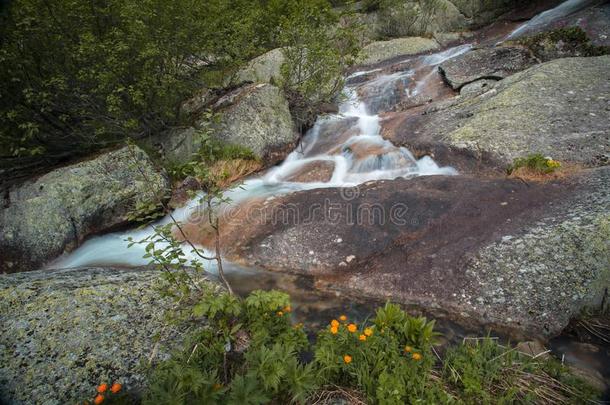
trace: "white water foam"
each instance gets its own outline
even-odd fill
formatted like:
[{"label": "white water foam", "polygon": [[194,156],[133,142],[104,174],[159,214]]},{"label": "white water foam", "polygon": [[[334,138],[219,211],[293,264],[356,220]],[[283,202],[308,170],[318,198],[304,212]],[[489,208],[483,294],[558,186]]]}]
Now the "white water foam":
[{"label": "white water foam", "polygon": [[[240,187],[228,191],[224,194],[235,204],[254,198],[267,198],[298,191],[332,187],[352,187],[373,180],[387,180],[428,175],[453,175],[457,173],[452,167],[440,167],[428,156],[417,160],[405,147],[397,147],[380,135],[380,119],[378,114],[370,114],[364,101],[359,98],[356,87],[347,86],[343,93],[344,101],[339,105],[339,114],[320,117],[312,128],[304,137],[301,145],[288,156],[283,163],[270,169],[261,176],[246,180]],[[128,249],[126,239],[130,237],[137,241],[154,233],[152,225],[143,229],[119,232],[92,238],[72,253],[55,261],[49,268],[64,268],[94,265],[114,265],[137,266],[148,264],[148,259],[143,259],[144,245],[135,245]],[[326,151],[310,156],[310,152],[321,142],[329,140],[320,138],[321,131],[325,126],[343,123],[347,121],[355,123],[347,127],[354,133],[346,140],[338,141],[332,145],[335,152]],[[331,163],[334,167],[329,181],[298,182],[286,180],[310,164],[318,162]],[[432,66],[468,51],[472,46],[464,45],[423,57],[419,64]],[[412,71],[377,76],[366,84],[382,87],[396,80],[402,80],[411,76]],[[184,207],[174,212],[173,217],[179,221],[187,221],[192,213],[199,208],[198,198],[194,198]],[[187,259],[197,259],[186,243],[184,249]],[[355,77],[376,72],[376,71],[355,72],[351,77]],[[214,263],[207,263],[206,269],[214,271]],[[165,217],[158,224],[167,223],[172,219]],[[382,90],[377,97],[385,97]]]},{"label": "white water foam", "polygon": [[541,13],[518,27],[506,37],[503,41],[513,39],[540,28],[559,19],[570,15],[587,7],[601,2],[598,0],[569,0],[560,4],[554,8]]}]

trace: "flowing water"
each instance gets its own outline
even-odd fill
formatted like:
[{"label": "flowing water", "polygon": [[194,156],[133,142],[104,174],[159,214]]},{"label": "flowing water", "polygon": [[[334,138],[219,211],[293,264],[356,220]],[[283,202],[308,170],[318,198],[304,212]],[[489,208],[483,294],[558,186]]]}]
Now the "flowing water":
[{"label": "flowing water", "polygon": [[[399,104],[421,96],[429,97],[431,82],[441,83],[441,79],[436,69],[437,65],[470,49],[470,45],[462,45],[435,54],[411,58],[397,64],[399,72],[385,73],[381,70],[357,72],[347,78],[347,84],[342,95],[338,114],[320,117],[295,150],[279,165],[270,169],[263,175],[248,179],[237,188],[227,191],[224,195],[232,200],[231,204],[240,204],[254,198],[265,198],[297,191],[328,187],[351,187],[372,180],[403,178],[428,175],[452,175],[457,173],[452,167],[439,167],[428,155],[416,160],[408,149],[395,146],[380,135],[380,113],[389,110]],[[139,266],[147,264],[142,246],[135,245],[128,249],[127,238],[142,239],[154,232],[152,226],[143,229],[114,233],[90,239],[75,251],[51,264],[51,268],[66,268],[99,265]],[[193,217],[201,213],[197,197],[172,214],[178,221],[187,222]],[[184,249],[190,259],[195,257],[186,243]],[[214,272],[214,263],[209,262],[206,267]],[[171,218],[164,218],[158,224],[168,223]],[[414,77],[422,77],[418,82]]]},{"label": "flowing water", "polygon": [[[398,109],[404,109],[454,94],[443,83],[437,69],[438,64],[473,49],[469,43],[432,54],[407,58],[384,68],[356,72],[347,77],[339,108],[339,114],[321,116],[295,150],[279,165],[258,176],[247,179],[240,187],[227,191],[225,196],[231,199],[233,204],[240,204],[256,198],[268,198],[297,191],[328,187],[351,187],[372,180],[403,178],[430,175],[453,175],[458,173],[452,167],[440,167],[427,155],[417,160],[408,149],[396,146],[381,137],[380,130],[380,114]],[[225,262],[225,270],[235,290],[242,294],[258,289],[279,288],[290,293],[295,304],[295,315],[298,321],[309,323],[313,326],[333,317],[339,312],[346,313],[354,319],[364,319],[372,315],[371,310],[377,303],[347,299],[338,293],[331,295],[317,291],[313,280],[307,277],[272,273]],[[153,230],[151,226],[141,229],[113,233],[92,238],[75,251],[51,264],[49,268],[67,268],[89,266],[142,266],[149,262],[143,258],[144,246],[138,245],[128,248],[127,237],[139,240],[151,234]],[[585,0],[570,0],[553,9],[542,13],[513,31],[508,38],[519,36],[537,27],[581,9],[592,2]],[[188,222],[201,213],[197,197],[172,214],[178,221]],[[469,332],[448,321],[442,321],[439,327],[448,340],[455,340]],[[215,262],[203,264],[209,272],[215,273]],[[571,343],[556,343],[558,354]],[[184,249],[187,256],[196,257],[186,243]],[[577,355],[578,351],[570,348],[569,355]],[[158,224],[168,223],[171,219],[164,218]],[[470,334],[485,334],[481,331],[470,331]],[[603,366],[605,378],[610,371]]]},{"label": "flowing water", "polygon": [[570,0],[563,2],[554,8],[543,12],[537,15],[530,20],[518,27],[505,38],[505,40],[513,39],[532,33],[538,32],[548,25],[560,19],[575,13],[583,9],[593,5],[603,3],[603,1],[597,0]]}]

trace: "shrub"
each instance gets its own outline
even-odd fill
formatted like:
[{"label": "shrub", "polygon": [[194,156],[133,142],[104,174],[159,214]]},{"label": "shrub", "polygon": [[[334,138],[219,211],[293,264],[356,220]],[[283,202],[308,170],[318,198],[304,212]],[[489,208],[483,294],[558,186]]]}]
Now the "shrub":
[{"label": "shrub", "polygon": [[291,110],[298,124],[302,126],[308,126],[312,124],[322,105],[331,102],[343,87],[344,82],[343,74],[347,68],[355,63],[359,50],[358,32],[359,27],[348,23],[345,17],[349,12],[339,13],[332,10],[324,1],[310,1],[296,7],[291,15],[291,19],[283,18],[281,25],[281,33],[280,39],[286,60],[281,69],[281,85],[287,95]]},{"label": "shrub", "polygon": [[[0,156],[42,156],[49,158],[84,153],[131,138],[137,138],[183,122],[179,105],[199,88],[220,86],[227,75],[258,54],[285,44],[309,50],[307,61],[319,60],[319,66],[328,67],[326,71],[312,70],[306,79],[317,81],[327,90],[326,83],[335,79],[344,63],[333,60],[335,50],[324,52],[331,42],[328,28],[338,20],[326,0],[174,0],[103,0],[90,2],[81,0],[60,0],[50,3],[43,0],[14,0],[0,14]],[[308,98],[311,91],[299,77],[288,86]],[[338,40],[343,32],[335,32],[333,39]],[[289,58],[294,65],[302,62]]]},{"label": "shrub", "polygon": [[[290,319],[291,309],[288,295],[275,291],[254,291],[244,300],[217,293],[209,293],[195,307],[193,315],[207,319],[207,325],[188,340],[184,351],[153,368],[143,402],[159,404],[216,403],[305,403],[322,398],[353,398],[373,404],[457,403],[575,403],[595,398],[599,394],[573,376],[557,361],[543,357],[533,358],[501,345],[492,338],[468,339],[459,345],[449,348],[442,360],[433,349],[435,341],[434,322],[406,314],[399,306],[389,303],[378,309],[375,317],[369,322],[359,325],[343,316],[333,320],[317,334],[315,346],[311,347],[301,325],[292,325]],[[314,350],[313,360],[305,363],[301,354],[309,350]]]},{"label": "shrub", "polygon": [[466,403],[576,403],[597,397],[599,393],[579,380],[570,375],[566,368],[555,360],[542,357],[534,358],[521,353],[510,347],[505,347],[488,337],[487,338],[466,340],[460,345],[450,349],[446,355],[443,367],[444,377]]},{"label": "shrub", "polygon": [[541,154],[531,154],[525,157],[515,159],[512,165],[507,170],[508,174],[514,173],[520,169],[525,169],[539,175],[552,173],[561,167],[560,162],[556,161]]},{"label": "shrub", "polygon": [[378,34],[382,37],[399,37],[423,35],[430,32],[432,21],[438,13],[444,9],[445,5],[439,0],[416,0],[412,1],[396,0],[379,0],[370,2],[366,5],[369,10],[378,10]]}]

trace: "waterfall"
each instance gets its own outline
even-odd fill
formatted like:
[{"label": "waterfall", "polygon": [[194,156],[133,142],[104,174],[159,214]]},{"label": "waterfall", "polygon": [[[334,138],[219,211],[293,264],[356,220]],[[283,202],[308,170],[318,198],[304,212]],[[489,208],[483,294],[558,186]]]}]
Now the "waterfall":
[{"label": "waterfall", "polygon": [[[245,180],[240,186],[224,193],[235,205],[253,198],[267,198],[298,191],[332,187],[350,187],[374,180],[391,179],[430,175],[453,175],[457,173],[452,167],[441,167],[431,158],[426,156],[418,160],[406,148],[396,146],[382,137],[379,112],[372,113],[370,106],[391,106],[398,99],[411,96],[408,86],[416,90],[426,83],[419,83],[413,79],[417,69],[423,69],[423,81],[439,78],[435,67],[444,61],[468,51],[471,45],[463,45],[434,54],[410,59],[413,67],[386,75],[379,69],[353,73],[350,78],[361,77],[367,79],[354,84],[347,84],[342,93],[338,113],[319,117],[314,125],[303,138],[301,143],[280,165],[270,168],[265,174]],[[140,240],[154,233],[152,225],[142,229],[113,233],[92,238],[72,253],[55,261],[50,267],[63,268],[93,265],[115,265],[136,266],[148,264],[148,260],[142,258],[145,246],[137,244],[128,249],[126,239]],[[318,164],[333,168],[327,179],[314,179],[306,182],[291,180],[300,174],[307,174],[308,168]],[[184,207],[172,213],[178,221],[186,221],[199,209],[198,198],[194,198]],[[188,260],[196,258],[189,246],[185,244],[185,252]],[[171,218],[163,218],[158,224],[167,224]],[[214,263],[207,263],[207,269],[214,271]],[[363,91],[370,92],[364,97],[358,93]]]}]

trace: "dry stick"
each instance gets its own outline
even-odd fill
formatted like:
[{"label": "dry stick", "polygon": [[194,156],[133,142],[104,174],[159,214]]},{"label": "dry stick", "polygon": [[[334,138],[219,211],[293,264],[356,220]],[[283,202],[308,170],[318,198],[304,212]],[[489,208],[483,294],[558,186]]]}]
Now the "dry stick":
[{"label": "dry stick", "polygon": [[219,220],[217,216],[214,221],[212,218],[212,214],[211,199],[207,197],[208,215],[208,219],[214,231],[215,235],[215,250],[216,254],[215,258],[217,262],[218,269],[218,273],[221,280],[231,295],[234,295],[233,291],[228,281],[225,276],[222,263],[220,243]]},{"label": "dry stick", "polygon": [[[161,201],[160,203],[164,211],[170,218],[179,231],[184,241],[186,241],[197,256],[205,260],[216,260],[218,264],[220,278],[230,294],[234,295],[233,291],[228,281],[224,276],[224,273],[222,269],[222,260],[220,256],[220,249],[218,224],[215,225],[210,222],[215,231],[216,245],[216,253],[215,257],[207,257],[201,253],[187,237],[184,231],[167,206]],[[130,153],[139,172],[147,183],[151,183],[150,181],[142,169],[138,164],[131,146],[129,149]],[[190,282],[199,290],[199,287],[190,276],[187,271],[185,273]],[[211,208],[211,201],[208,197],[208,208]],[[208,212],[208,218],[211,220],[210,212]]]}]

